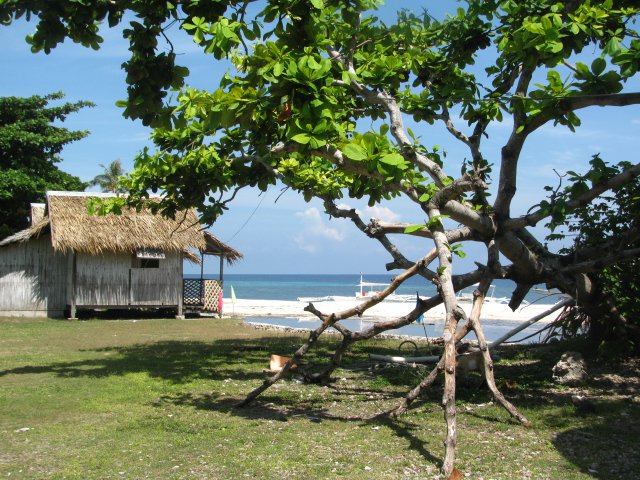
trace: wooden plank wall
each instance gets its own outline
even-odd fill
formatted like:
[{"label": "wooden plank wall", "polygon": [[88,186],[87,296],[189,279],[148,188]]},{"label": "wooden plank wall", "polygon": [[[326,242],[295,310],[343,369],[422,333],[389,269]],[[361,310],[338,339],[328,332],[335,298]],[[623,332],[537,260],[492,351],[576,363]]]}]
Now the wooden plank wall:
[{"label": "wooden plank wall", "polygon": [[23,243],[17,243],[0,248],[0,313],[15,315],[37,315],[60,316],[66,307],[68,255],[55,252],[52,247],[50,237],[48,235]]},{"label": "wooden plank wall", "polygon": [[179,253],[167,253],[167,258],[159,260],[160,268],[136,268],[131,265],[135,263],[131,254],[120,254],[110,253],[97,256],[78,254],[77,261],[76,292],[76,306],[120,306],[169,305],[174,306],[178,305],[178,298],[182,291],[181,265],[182,259]]},{"label": "wooden plank wall", "polygon": [[179,296],[182,295],[181,254],[177,253],[166,253],[166,258],[159,261],[159,268],[133,268],[131,271],[131,290],[132,294],[131,303],[134,305],[158,305],[177,306]]},{"label": "wooden plank wall", "polygon": [[127,306],[129,302],[129,270],[131,266],[131,254],[106,253],[102,255],[93,255],[78,253],[76,263],[76,306]]},{"label": "wooden plank wall", "polygon": [[[76,306],[101,306],[158,305],[177,306],[182,292],[181,257],[179,253],[167,254],[167,258],[160,260],[160,268],[132,268],[132,255],[108,253],[100,256],[81,254],[77,255]],[[61,316],[69,303],[70,296],[71,254],[55,253],[50,243],[50,236],[41,238],[0,248],[0,314],[24,316],[28,315]]]}]

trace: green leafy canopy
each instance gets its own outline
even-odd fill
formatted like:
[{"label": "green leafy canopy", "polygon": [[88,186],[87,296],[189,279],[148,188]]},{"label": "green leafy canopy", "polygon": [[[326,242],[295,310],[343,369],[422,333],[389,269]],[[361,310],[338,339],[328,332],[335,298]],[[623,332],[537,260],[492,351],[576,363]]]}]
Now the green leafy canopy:
[{"label": "green leafy canopy", "polygon": [[55,93],[44,96],[20,97],[0,97],[0,219],[0,239],[5,237],[28,226],[30,213],[29,206],[31,202],[44,202],[46,190],[83,190],[88,186],[77,177],[59,170],[56,165],[61,159],[59,155],[65,146],[88,135],[87,131],[72,131],[53,124],[57,121],[63,121],[68,115],[93,104],[84,101],[53,106],[48,104],[64,98],[63,93]]}]

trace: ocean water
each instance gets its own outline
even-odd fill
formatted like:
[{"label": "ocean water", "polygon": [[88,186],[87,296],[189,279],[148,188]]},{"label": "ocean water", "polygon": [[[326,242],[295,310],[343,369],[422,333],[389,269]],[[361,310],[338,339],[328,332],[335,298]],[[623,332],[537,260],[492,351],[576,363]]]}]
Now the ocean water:
[{"label": "ocean water", "polygon": [[[313,297],[340,296],[353,297],[359,289],[360,274],[225,274],[224,279],[224,298],[230,298],[232,286],[237,298],[269,300],[279,300],[294,301],[301,297]],[[422,297],[429,297],[437,294],[434,285],[421,277],[412,277],[399,287],[395,294],[404,295],[413,295],[417,293]],[[492,284],[494,288],[489,292],[495,298],[509,297],[516,285],[511,281],[497,279]],[[531,303],[552,304],[557,302],[559,297],[555,295],[549,296],[532,290],[525,299]],[[388,274],[363,274],[363,281],[368,282],[388,284],[394,275]],[[199,278],[199,275],[188,275],[187,278]],[[472,288],[465,290],[470,293]]]},{"label": "ocean water", "polygon": [[[300,298],[336,296],[345,297],[354,297],[359,288],[360,274],[342,275],[320,274],[225,274],[224,279],[224,298],[230,298],[232,286],[237,299],[273,300],[294,301]],[[304,318],[267,316],[269,317],[250,317],[245,320],[251,323],[262,323],[296,328],[315,329],[320,322],[312,318]],[[429,297],[436,294],[435,286],[421,277],[411,277],[395,293],[401,295],[413,295],[417,293],[422,297]],[[443,322],[424,325],[415,323],[386,333],[401,335],[437,337],[442,335]],[[493,341],[518,325],[512,321],[491,320],[483,322],[483,328],[488,341]],[[507,280],[495,280],[489,293],[495,298],[508,298],[515,287],[514,282]],[[531,290],[525,299],[530,303],[553,305],[561,297]],[[375,283],[388,284],[391,280],[393,274],[363,274],[363,281]],[[517,341],[539,331],[544,325],[534,324],[518,334],[513,340]],[[341,322],[348,328],[359,330],[367,327],[367,321],[355,319]],[[526,339],[525,342],[536,342],[541,340],[543,334]],[[199,275],[186,275],[185,278],[199,278]],[[472,332],[467,338],[473,340],[477,339]],[[474,288],[469,288],[464,291],[470,293]],[[218,278],[214,275],[205,278]]]},{"label": "ocean water", "polygon": [[[441,320],[424,324],[411,323],[398,329],[388,330],[385,334],[400,335],[414,337],[430,338],[441,337],[443,333],[444,322]],[[301,317],[297,318],[289,317],[270,317],[250,317],[244,320],[249,323],[299,328],[311,330],[320,326],[320,321],[314,318]],[[519,325],[513,321],[493,320],[482,321],[483,331],[488,342],[496,340],[512,330]],[[507,342],[537,343],[541,342],[548,332],[540,330],[547,324],[534,324],[524,329],[513,336]],[[341,324],[353,331],[359,331],[371,327],[372,321],[365,319],[349,319],[340,321]],[[478,339],[472,330],[465,339],[473,341]]]}]

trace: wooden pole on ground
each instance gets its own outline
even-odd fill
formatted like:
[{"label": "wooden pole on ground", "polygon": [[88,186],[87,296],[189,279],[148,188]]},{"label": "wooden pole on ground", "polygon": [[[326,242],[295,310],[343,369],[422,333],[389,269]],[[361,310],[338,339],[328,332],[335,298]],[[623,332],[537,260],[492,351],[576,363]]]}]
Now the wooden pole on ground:
[{"label": "wooden pole on ground", "polygon": [[526,328],[544,318],[554,312],[566,306],[573,304],[574,300],[571,298],[567,298],[557,303],[551,308],[542,313],[538,314],[527,321],[519,325],[515,328],[505,334],[501,337],[489,344],[489,348],[493,348],[503,343],[507,340]]}]

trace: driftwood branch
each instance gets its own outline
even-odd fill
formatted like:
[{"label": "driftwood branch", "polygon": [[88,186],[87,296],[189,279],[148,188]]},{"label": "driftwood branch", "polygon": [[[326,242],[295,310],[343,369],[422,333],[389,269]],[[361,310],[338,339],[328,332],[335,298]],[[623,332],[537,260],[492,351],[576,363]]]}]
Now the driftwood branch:
[{"label": "driftwood branch", "polygon": [[[464,317],[464,313],[458,305],[452,281],[452,257],[442,224],[433,228],[434,238],[439,262],[438,275],[438,289],[444,301],[446,316],[443,334],[444,344],[444,371],[445,379],[442,403],[446,425],[446,434],[444,442],[445,450],[442,470],[445,476],[449,476],[453,470],[455,462],[457,430],[456,421],[456,379],[455,375],[456,359],[455,335],[459,319]],[[430,219],[436,219],[440,217],[439,205],[431,203],[428,212]]]},{"label": "driftwood branch", "polygon": [[259,387],[255,389],[246,396],[245,399],[238,403],[236,407],[243,407],[248,405],[263,392],[282,378],[290,371],[291,367],[299,362],[326,329],[338,320],[329,317],[317,328],[310,333],[306,341],[298,349],[282,368],[281,370],[271,377],[267,378]]}]

